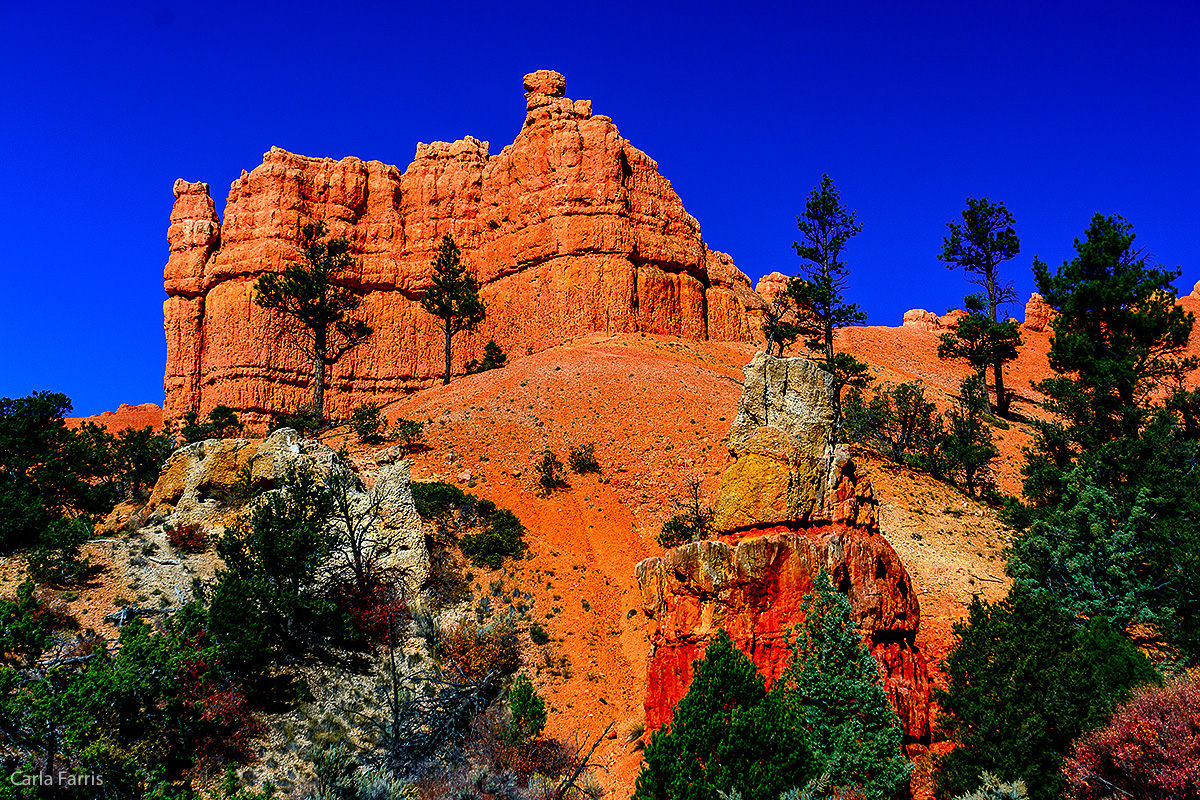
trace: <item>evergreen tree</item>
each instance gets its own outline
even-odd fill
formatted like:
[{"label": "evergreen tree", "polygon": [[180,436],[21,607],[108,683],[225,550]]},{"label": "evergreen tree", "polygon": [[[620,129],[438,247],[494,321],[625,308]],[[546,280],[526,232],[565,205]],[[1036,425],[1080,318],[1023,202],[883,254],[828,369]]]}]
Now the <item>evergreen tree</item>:
[{"label": "evergreen tree", "polygon": [[[966,314],[958,318],[953,328],[941,335],[937,352],[940,359],[964,359],[970,364],[986,388],[986,371],[990,365],[996,370],[995,374],[1003,376],[1003,365],[1016,358],[1021,342],[1019,329],[1015,321],[994,322],[985,315],[986,299],[976,294],[965,298]],[[1002,411],[1007,410],[1009,398],[1002,398],[997,394],[997,408]],[[986,389],[982,395],[982,409],[987,412],[991,409]],[[999,387],[1001,392],[1003,386],[1001,377]]]},{"label": "evergreen tree", "polygon": [[287,329],[295,344],[313,364],[313,392],[310,412],[319,428],[324,418],[324,397],[327,367],[332,368],[344,355],[367,339],[374,330],[364,321],[351,315],[361,304],[363,296],[338,282],[345,281],[355,264],[350,240],[338,237],[323,241],[328,230],[324,220],[303,225],[301,229],[301,257],[288,265],[282,273],[269,272],[259,277],[254,286],[256,305],[281,313],[290,322]]},{"label": "evergreen tree", "polygon": [[487,309],[479,294],[479,287],[474,277],[461,262],[460,250],[450,234],[445,234],[441,240],[437,254],[432,263],[431,283],[421,301],[423,309],[440,320],[444,334],[445,368],[443,384],[449,384],[451,369],[451,343],[453,335],[461,331],[472,331],[484,318]]},{"label": "evergreen tree", "polygon": [[647,747],[633,797],[637,800],[718,800],[721,794],[737,790],[745,800],[776,800],[782,792],[807,780],[813,773],[813,757],[807,736],[776,692],[766,693],[762,676],[722,629],[710,642],[703,658],[694,663],[694,673],[687,694],[679,701],[671,724],[654,732]]},{"label": "evergreen tree", "polygon": [[[1184,355],[1195,318],[1176,304],[1173,282],[1180,272],[1152,268],[1135,248],[1131,225],[1119,217],[1094,216],[1083,241],[1075,240],[1077,256],[1052,274],[1044,262],[1034,261],[1039,289],[1059,314],[1053,321],[1049,363],[1057,375],[1038,384],[1055,419],[1035,423],[1036,436],[1022,468],[1027,509],[1010,502],[1010,518],[1025,529],[1009,554],[1008,570],[1018,581],[1047,588],[1069,607],[1090,614],[1103,614],[1122,622],[1153,620],[1194,658],[1200,657],[1200,496],[1194,475],[1200,460],[1188,391],[1178,393],[1166,404],[1157,400],[1196,366],[1196,358]],[[1097,553],[1125,553],[1111,560],[1097,559]],[[1120,563],[1133,570],[1132,575],[1120,575]]]},{"label": "evergreen tree", "polygon": [[[1062,419],[1069,454],[1057,453],[1047,440],[1040,449],[1045,457],[1071,459],[1075,452],[1096,452],[1109,442],[1139,434],[1148,417],[1152,393],[1197,367],[1196,358],[1183,356],[1194,322],[1194,315],[1177,305],[1173,281],[1181,272],[1151,268],[1135,247],[1132,226],[1121,217],[1096,215],[1085,233],[1085,239],[1074,242],[1078,255],[1052,274],[1046,264],[1035,258],[1034,270],[1039,289],[1048,304],[1058,312],[1053,322],[1048,362],[1058,376],[1041,381],[1036,387],[1047,397],[1047,408]],[[1053,501],[1053,492],[1032,497],[1036,504]],[[1040,462],[1035,461],[1028,469],[1036,470]]]},{"label": "evergreen tree", "polygon": [[866,323],[866,314],[855,304],[846,302],[843,295],[849,271],[841,255],[848,241],[862,231],[856,213],[848,210],[841,202],[839,193],[828,175],[823,175],[821,183],[809,194],[804,213],[796,221],[802,239],[792,244],[798,255],[809,263],[803,266],[800,274],[789,281],[787,294],[797,310],[796,334],[805,336],[805,346],[817,355],[817,360],[834,378],[834,402],[837,422],[840,426],[840,396],[843,386],[864,386],[869,379],[866,365],[847,353],[836,353],[834,349],[834,332],[837,328]]},{"label": "evergreen tree", "polygon": [[938,761],[935,776],[938,797],[949,797],[974,790],[985,770],[1006,781],[1023,779],[1033,800],[1057,800],[1065,787],[1061,766],[1073,739],[1106,721],[1113,708],[1136,686],[1158,678],[1150,662],[1101,616],[1084,623],[1062,609],[1050,594],[1015,586],[1006,598],[994,605],[975,597],[967,621],[954,624],[954,642],[942,665],[948,687],[934,694],[944,713],[939,723],[956,748]]},{"label": "evergreen tree", "polygon": [[975,497],[979,489],[990,490],[993,485],[992,463],[1000,456],[981,411],[986,400],[987,391],[983,376],[975,375],[964,380],[960,386],[960,395],[956,404],[946,415],[947,422],[943,445],[949,471],[958,479],[968,496]]},{"label": "evergreen tree", "polygon": [[55,520],[66,517],[76,518],[90,529],[90,521],[94,516],[108,511],[118,498],[110,482],[104,479],[111,473],[103,450],[95,447],[95,439],[88,428],[76,433],[67,428],[64,417],[72,408],[70,400],[62,393],[36,392],[20,399],[0,398],[0,548],[13,549],[37,545]]},{"label": "evergreen tree", "polygon": [[[952,221],[947,224],[949,235],[943,238],[943,248],[938,258],[946,263],[950,269],[960,265],[968,274],[968,280],[984,288],[986,293],[987,320],[994,326],[1001,325],[998,314],[999,307],[1016,299],[1016,294],[1011,283],[1002,282],[999,276],[1000,263],[1016,256],[1020,250],[1020,243],[1014,229],[1015,220],[1003,203],[993,204],[986,198],[979,199],[968,197],[962,216],[962,222]],[[1001,413],[1007,411],[1011,399],[1004,390],[1003,375],[1004,360],[998,350],[991,361],[997,394],[997,406]],[[1019,339],[1014,343],[1019,346]]]},{"label": "evergreen tree", "polygon": [[310,470],[296,469],[287,473],[280,490],[265,494],[249,515],[221,537],[216,548],[226,567],[218,572],[211,608],[209,628],[233,662],[253,666],[269,659],[268,646],[277,646],[288,652],[304,652],[314,643],[315,632],[338,628],[333,603],[321,592],[320,572],[337,538],[329,523],[333,508],[329,492]]},{"label": "evergreen tree", "polygon": [[[823,570],[814,581],[814,591],[806,597],[802,605],[805,620],[795,632],[792,659],[771,689],[809,733],[818,764],[817,772],[826,773],[834,785],[854,788],[869,800],[881,800],[896,796],[907,781],[911,766],[901,751],[902,734],[899,721],[886,695],[877,661],[869,654],[854,624],[848,599],[836,590]],[[792,785],[801,785],[803,780],[793,780]]]}]

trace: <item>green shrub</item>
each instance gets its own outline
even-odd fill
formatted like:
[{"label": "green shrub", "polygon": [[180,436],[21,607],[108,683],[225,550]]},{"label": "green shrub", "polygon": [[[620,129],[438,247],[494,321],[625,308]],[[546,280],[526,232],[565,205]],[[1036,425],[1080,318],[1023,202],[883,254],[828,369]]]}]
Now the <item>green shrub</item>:
[{"label": "green shrub", "polygon": [[498,569],[504,557],[517,556],[527,548],[524,538],[525,528],[513,512],[506,509],[498,509],[491,516],[487,527],[481,532],[462,537],[460,545],[463,555],[469,559],[473,566],[481,568]]},{"label": "green shrub", "polygon": [[506,366],[507,356],[494,340],[489,340],[484,348],[484,357],[482,361],[470,360],[466,366],[466,374],[476,374]]},{"label": "green shrub", "polygon": [[73,585],[81,578],[89,565],[89,561],[79,556],[82,546],[92,535],[91,525],[81,518],[58,517],[50,522],[37,545],[27,554],[29,576],[36,582],[62,586]]},{"label": "green shrub", "polygon": [[350,424],[359,441],[365,443],[377,443],[383,439],[387,428],[387,421],[378,404],[371,402],[361,404],[353,410],[351,417]]},{"label": "green shrub", "polygon": [[475,498],[453,485],[443,482],[412,482],[411,489],[417,513],[424,519],[429,520],[441,518],[453,510],[474,509],[476,502]]},{"label": "green shrub", "polygon": [[807,733],[776,692],[766,693],[764,680],[748,657],[736,648],[723,629],[710,642],[703,658],[693,664],[694,673],[687,692],[676,707],[672,723],[655,731],[647,747],[633,797],[637,800],[715,800],[735,789],[747,800],[776,800],[783,791],[810,778],[816,769]]},{"label": "green shrub", "polygon": [[951,797],[975,790],[983,770],[1007,780],[1023,779],[1033,800],[1057,800],[1064,791],[1063,760],[1073,740],[1105,721],[1134,686],[1158,679],[1148,660],[1101,616],[1084,623],[1061,608],[1051,595],[1015,585],[1005,599],[993,605],[975,597],[967,621],[954,624],[954,641],[942,665],[948,688],[934,691],[943,713],[938,725],[956,747],[937,762],[935,777],[938,797]]},{"label": "green shrub", "polygon": [[234,410],[224,405],[217,405],[207,414],[207,421],[200,422],[197,413],[193,411],[186,412],[183,419],[184,424],[180,432],[181,437],[185,442],[190,443],[212,439],[232,438],[241,433],[243,427]]},{"label": "green shrub", "polygon": [[282,411],[273,414],[271,427],[272,431],[284,428],[290,428],[303,435],[314,433],[319,427],[317,420],[311,411],[310,404],[304,402],[298,406],[294,412]]},{"label": "green shrub", "polygon": [[693,541],[693,529],[690,518],[687,514],[679,514],[665,521],[657,538],[659,545],[667,549],[673,548]]},{"label": "green shrub", "polygon": [[0,398],[0,549],[13,550],[36,546],[54,520],[63,517],[104,514],[119,500],[108,479],[112,472],[104,448],[98,448],[90,431],[97,430],[105,437],[112,438],[97,426],[84,425],[78,433],[67,428],[63,417],[72,408],[67,396],[57,393],[39,392],[19,399]]},{"label": "green shrub", "polygon": [[402,418],[398,418],[393,422],[391,434],[393,439],[397,440],[404,452],[409,453],[416,451],[423,443],[423,423]]},{"label": "green shrub", "polygon": [[539,476],[539,485],[545,494],[549,494],[557,489],[566,487],[568,485],[562,475],[563,466],[557,455],[550,450],[545,449],[539,461],[535,465],[535,470]]},{"label": "green shrub", "polygon": [[529,629],[529,635],[531,640],[534,644],[541,645],[547,644],[550,640],[550,636],[544,627],[538,623],[533,623]]},{"label": "green shrub", "polygon": [[595,453],[595,445],[591,442],[571,447],[568,457],[568,462],[572,471],[578,474],[597,473],[601,471]]},{"label": "green shrub", "polygon": [[12,600],[0,599],[0,662],[15,660],[32,663],[51,645],[56,621],[55,617],[40,599],[34,595],[35,586],[32,580],[25,579],[17,588],[16,595]]},{"label": "green shrub", "polygon": [[250,642],[264,640],[275,648],[291,654],[304,653],[321,639],[343,637],[350,625],[323,589],[321,581],[324,564],[337,539],[329,523],[333,510],[331,495],[310,470],[296,469],[286,473],[279,492],[270,493],[218,541],[216,549],[226,567],[219,571],[210,613],[210,632],[225,647],[232,660],[255,666],[272,657],[272,652]]},{"label": "green shrub", "polygon": [[508,696],[511,715],[508,737],[510,744],[518,744],[538,736],[544,728],[547,718],[545,703],[543,699],[536,691],[531,681],[526,675],[522,674],[514,682]]}]

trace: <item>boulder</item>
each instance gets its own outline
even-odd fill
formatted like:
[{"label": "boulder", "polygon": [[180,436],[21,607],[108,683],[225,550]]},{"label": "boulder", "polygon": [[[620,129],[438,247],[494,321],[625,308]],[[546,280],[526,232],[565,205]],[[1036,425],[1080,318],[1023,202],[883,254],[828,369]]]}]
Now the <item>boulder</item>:
[{"label": "boulder", "polygon": [[[347,472],[337,453],[324,444],[302,438],[296,431],[284,428],[263,439],[204,440],[178,449],[167,461],[145,507],[164,522],[174,526],[196,524],[214,532],[235,523],[254,493],[276,490],[290,469],[309,467],[324,479],[335,471]],[[410,591],[418,590],[429,578],[429,560],[422,524],[412,499],[408,461],[393,459],[379,469],[373,488],[364,487],[357,479],[350,480],[347,501],[357,525],[366,525],[368,541],[384,550],[380,565],[401,574]],[[125,524],[118,515],[110,520],[113,530]],[[335,518],[331,524],[345,526]]]}]

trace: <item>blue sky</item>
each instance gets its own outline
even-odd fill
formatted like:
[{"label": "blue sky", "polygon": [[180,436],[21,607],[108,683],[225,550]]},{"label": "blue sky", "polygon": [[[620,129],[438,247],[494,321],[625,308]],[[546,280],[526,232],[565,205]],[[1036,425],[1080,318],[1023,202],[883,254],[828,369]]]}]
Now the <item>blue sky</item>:
[{"label": "blue sky", "polygon": [[945,311],[971,288],[935,258],[946,226],[970,194],[1004,201],[1016,217],[1023,252],[1005,266],[1023,298],[1033,290],[1029,266],[1035,254],[1054,265],[1064,260],[1094,212],[1121,213],[1134,224],[1140,243],[1162,266],[1182,267],[1181,294],[1200,276],[1200,3],[782,3],[736,8],[730,3],[336,3],[36,3],[0,1],[0,338],[0,396],[47,389],[68,393],[82,415],[163,398],[162,274],[175,178],[210,182],[221,210],[229,183],[274,144],[305,155],[375,159],[406,167],[418,142],[476,136],[499,147],[513,140],[523,119],[522,74],[544,67],[565,73],[568,95],[613,118],[625,137],[657,160],[714,248],[728,252],[753,281],[769,271],[796,272],[795,217],[823,172],[829,172],[865,229],[846,251],[852,273],[848,295],[864,307],[872,324],[898,325],[908,307]]}]

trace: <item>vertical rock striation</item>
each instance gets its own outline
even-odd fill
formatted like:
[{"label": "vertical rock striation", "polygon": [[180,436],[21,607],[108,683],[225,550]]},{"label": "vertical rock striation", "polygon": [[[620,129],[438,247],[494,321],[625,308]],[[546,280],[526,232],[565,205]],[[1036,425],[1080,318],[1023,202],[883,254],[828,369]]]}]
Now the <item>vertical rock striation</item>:
[{"label": "vertical rock striation", "polygon": [[377,333],[331,370],[328,413],[341,417],[363,400],[379,400],[432,383],[442,370],[436,321],[419,308],[437,245],[443,234],[453,234],[481,285],[489,316],[476,332],[455,339],[455,369],[459,371],[493,338],[510,354],[539,349],[588,333],[641,331],[693,339],[748,340],[756,335],[755,313],[761,301],[727,255],[707,249],[697,224],[652,159],[625,141],[609,118],[592,113],[590,102],[565,98],[565,78],[542,70],[525,76],[526,116],[516,140],[494,156],[487,143],[470,137],[451,143],[418,144],[413,162],[403,171],[375,160],[311,158],[272,148],[259,167],[233,181],[221,222],[205,184],[177,181],[169,231],[170,258],[166,267],[164,317],[168,348],[165,416],[170,419],[225,403],[253,420],[304,401],[310,372],[298,353],[280,345],[280,319],[253,304],[252,283],[263,271],[280,270],[297,255],[300,227],[309,220],[326,220],[331,234],[352,240],[359,268],[349,282],[366,293],[361,311]]}]

